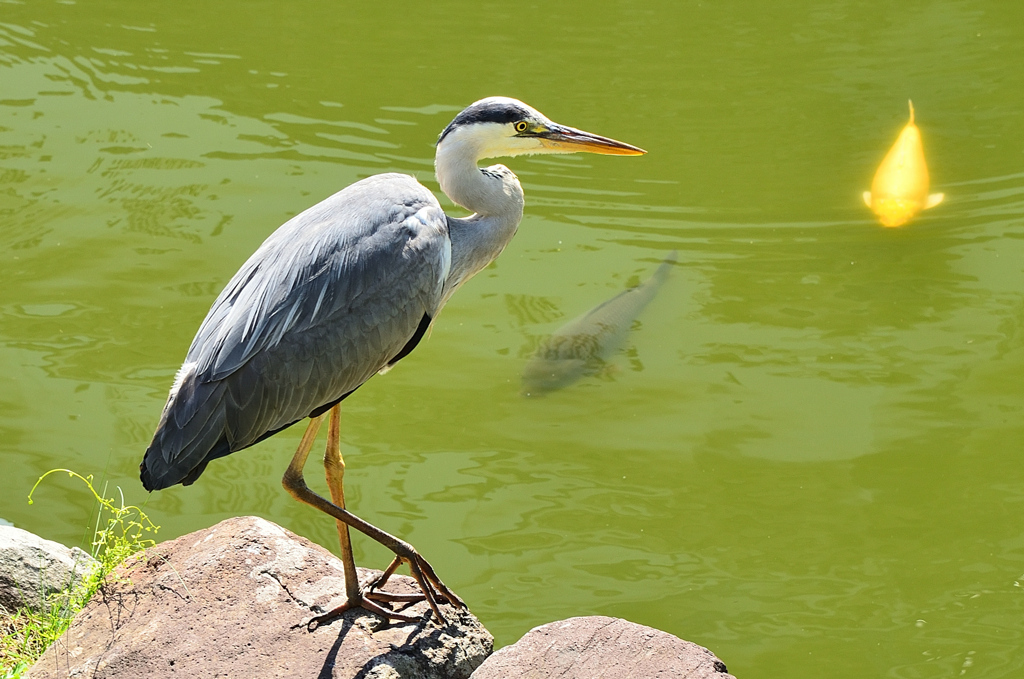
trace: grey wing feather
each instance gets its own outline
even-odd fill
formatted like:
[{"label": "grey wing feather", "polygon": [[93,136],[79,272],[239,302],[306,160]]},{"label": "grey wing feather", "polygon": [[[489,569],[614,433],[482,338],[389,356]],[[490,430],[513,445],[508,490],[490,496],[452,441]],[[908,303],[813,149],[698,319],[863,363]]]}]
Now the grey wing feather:
[{"label": "grey wing feather", "polygon": [[207,461],[247,447],[350,393],[391,361],[415,335],[425,315],[431,318],[438,312],[451,259],[446,217],[431,192],[406,175],[386,174],[363,179],[290,220],[271,235],[234,276],[212,306],[193,341],[142,466],[144,486],[160,488],[196,478]]}]

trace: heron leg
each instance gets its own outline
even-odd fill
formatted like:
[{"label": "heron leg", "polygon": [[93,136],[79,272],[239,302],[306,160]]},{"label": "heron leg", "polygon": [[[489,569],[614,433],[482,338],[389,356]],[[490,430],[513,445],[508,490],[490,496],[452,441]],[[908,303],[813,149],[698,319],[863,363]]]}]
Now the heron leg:
[{"label": "heron leg", "polygon": [[[446,621],[437,604],[437,598],[459,608],[465,608],[465,603],[439,579],[427,561],[409,544],[368,523],[345,509],[327,500],[309,489],[304,479],[303,470],[323,417],[322,415],[312,419],[282,479],[282,485],[295,499],[330,515],[337,520],[364,533],[390,550],[401,560],[409,564],[411,573],[435,615],[443,625]],[[383,608],[359,593],[355,600],[348,595],[346,603],[329,613],[311,620],[309,625],[317,625],[326,620],[332,618],[351,607],[358,606],[389,619],[413,621],[417,618]],[[374,592],[374,598],[381,599],[406,600],[405,596]],[[396,563],[388,571],[393,572]]]},{"label": "heron leg", "polygon": [[[346,595],[348,602],[357,601],[364,596],[377,601],[410,603],[423,600],[425,596],[421,594],[400,594],[385,592],[379,590],[401,562],[401,557],[395,557],[389,569],[371,584],[369,589],[364,592],[360,587],[353,554],[348,524],[336,518],[342,563],[346,584]],[[343,479],[346,466],[340,448],[340,420],[341,408],[340,403],[334,405],[330,410],[326,448],[324,458],[325,471],[332,502],[337,507],[345,509]],[[339,614],[352,605],[348,605],[334,613]]]},{"label": "heron leg", "polygon": [[[419,618],[387,610],[362,595],[352,556],[347,523],[343,523],[344,519],[334,516],[339,524],[339,538],[342,543],[343,565],[346,581],[346,601],[334,609],[309,621],[306,626],[313,629],[317,626],[340,615],[350,608],[361,607],[384,618],[413,622]],[[325,415],[321,415],[311,419],[282,481],[285,488],[295,498],[333,515],[335,514],[320,507],[320,503],[345,511],[310,491],[305,483],[302,471]],[[343,476],[343,462],[340,473],[332,458],[331,451],[332,443],[340,442],[337,423],[332,417],[333,433],[329,426],[328,449],[325,455],[325,466],[333,499],[344,502],[343,493],[340,489]],[[340,463],[340,445],[337,445],[338,460]],[[312,497],[321,502],[310,501]]]},{"label": "heron leg", "polygon": [[[333,504],[342,509],[345,508],[343,481],[345,466],[340,450],[340,403],[331,408],[328,428],[327,443],[324,458],[325,473]],[[336,518],[337,531],[339,536],[340,550],[346,586],[346,595],[349,601],[357,600],[361,594],[351,543],[348,524]]]}]

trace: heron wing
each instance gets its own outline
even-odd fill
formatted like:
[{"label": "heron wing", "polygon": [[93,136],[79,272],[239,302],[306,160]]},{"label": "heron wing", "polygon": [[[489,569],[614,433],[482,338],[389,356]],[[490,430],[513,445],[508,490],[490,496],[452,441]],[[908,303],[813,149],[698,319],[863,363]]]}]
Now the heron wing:
[{"label": "heron wing", "polygon": [[209,460],[240,450],[345,397],[400,354],[439,310],[444,283],[450,268],[451,254],[445,215],[431,192],[407,175],[385,174],[359,181],[293,218],[274,232],[237,272],[214,303],[192,343],[142,466],[145,485],[156,488],[194,480]]}]

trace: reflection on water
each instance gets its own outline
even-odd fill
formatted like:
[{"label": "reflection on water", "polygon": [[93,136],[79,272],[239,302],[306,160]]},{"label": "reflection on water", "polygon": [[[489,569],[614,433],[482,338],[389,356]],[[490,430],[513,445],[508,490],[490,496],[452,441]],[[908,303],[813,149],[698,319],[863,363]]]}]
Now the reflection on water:
[{"label": "reflection on water", "polygon": [[677,253],[673,250],[648,280],[609,299],[542,339],[535,353],[523,369],[522,392],[524,396],[536,396],[568,386],[584,376],[596,374],[605,367],[604,360],[624,344],[630,328],[657,293],[668,277],[672,264],[677,261]]},{"label": "reflection on water", "polygon": [[[255,247],[283,220],[362,176],[390,170],[410,173],[433,188],[431,137],[467,102],[501,93],[651,150],[640,164],[596,157],[516,158],[506,161],[526,186],[527,215],[508,250],[455,297],[415,353],[346,401],[342,423],[351,502],[357,513],[416,544],[505,644],[543,621],[590,613],[624,616],[711,646],[740,677],[815,677],[826,657],[832,677],[1007,677],[1021,674],[1024,474],[1019,460],[1024,427],[1024,181],[1018,93],[1024,90],[1024,6],[969,0],[928,4],[789,3],[768,14],[755,5],[656,3],[641,8],[599,2],[585,13],[547,15],[437,2],[415,6],[396,23],[375,8],[273,5],[252,9],[224,1],[185,13],[174,5],[99,2],[0,4],[0,439],[8,488],[0,517],[71,545],[83,539],[91,504],[70,485],[43,487],[30,508],[21,496],[46,469],[66,466],[108,480],[142,503],[136,470],[183,352],[216,293]],[[629,337],[647,369],[617,374],[615,389],[567,389],[550,399],[519,396],[524,338],[649,276],[653,263],[674,249],[680,261],[650,309],[659,319]],[[251,510],[332,547],[333,528],[280,492],[280,474],[300,432],[283,432],[204,475],[204,484],[166,491],[145,505],[166,539]],[[905,229],[879,229],[857,195],[882,151],[864,143],[907,122],[893,102],[911,97],[920,109],[934,188],[950,198]],[[359,561],[384,566],[388,555],[356,538]]]}]

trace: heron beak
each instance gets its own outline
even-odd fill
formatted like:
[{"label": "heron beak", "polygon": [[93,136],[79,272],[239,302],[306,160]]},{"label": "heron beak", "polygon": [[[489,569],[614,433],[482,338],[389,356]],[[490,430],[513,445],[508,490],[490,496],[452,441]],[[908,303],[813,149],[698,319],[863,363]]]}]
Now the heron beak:
[{"label": "heron beak", "polygon": [[627,156],[644,155],[646,151],[638,147],[601,136],[565,126],[553,124],[536,135],[545,148],[557,153],[585,152],[608,155],[623,155]]}]

